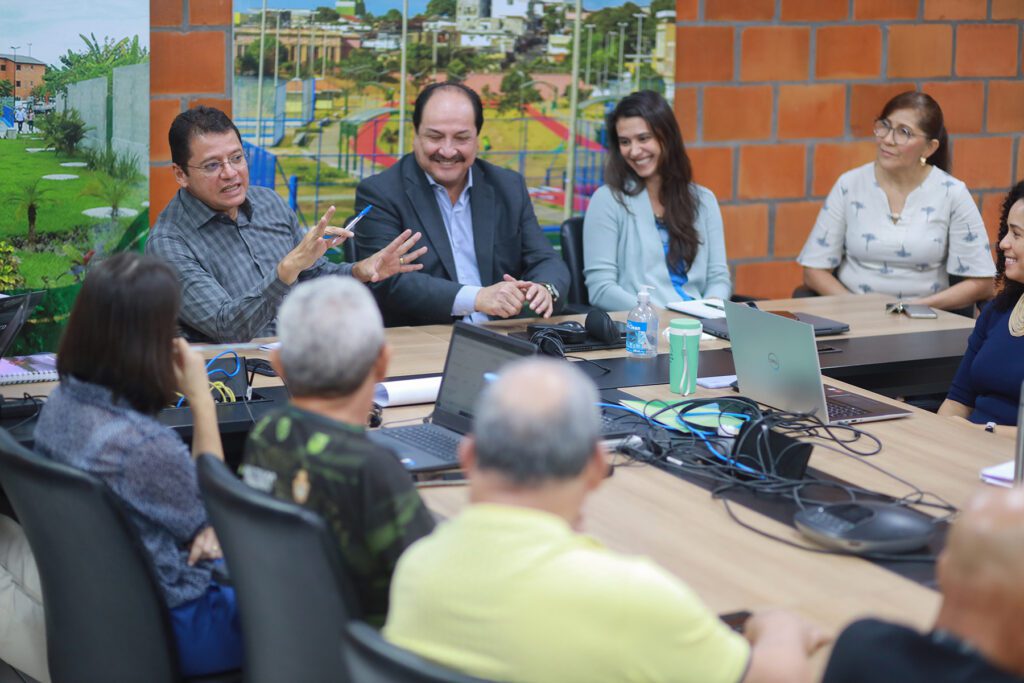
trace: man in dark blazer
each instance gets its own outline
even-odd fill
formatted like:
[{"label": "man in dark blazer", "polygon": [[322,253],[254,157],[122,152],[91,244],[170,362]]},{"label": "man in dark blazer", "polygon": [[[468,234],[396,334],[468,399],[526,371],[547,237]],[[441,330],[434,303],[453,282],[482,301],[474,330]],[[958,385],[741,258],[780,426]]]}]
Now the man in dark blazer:
[{"label": "man in dark blazer", "polygon": [[437,83],[424,88],[416,100],[413,115],[414,131],[413,151],[388,170],[362,181],[357,188],[355,209],[374,206],[355,231],[358,253],[374,253],[409,227],[422,232],[427,252],[418,259],[423,268],[371,286],[389,326],[446,323],[467,317],[475,321],[516,316],[523,312],[548,317],[563,306],[569,283],[569,271],[541,231],[522,176],[476,158],[483,118],[481,101],[476,93],[460,83]]}]

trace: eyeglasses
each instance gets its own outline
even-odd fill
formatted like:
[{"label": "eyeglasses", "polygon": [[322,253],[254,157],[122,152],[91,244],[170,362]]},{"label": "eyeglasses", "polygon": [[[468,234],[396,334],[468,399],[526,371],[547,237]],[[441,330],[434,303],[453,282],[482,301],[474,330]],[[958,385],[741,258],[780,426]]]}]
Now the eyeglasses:
[{"label": "eyeglasses", "polygon": [[887,138],[892,131],[894,144],[901,145],[907,144],[915,137],[928,137],[925,135],[915,133],[908,127],[903,125],[895,127],[886,119],[877,119],[874,124],[873,133],[879,140]]},{"label": "eyeglasses", "polygon": [[215,176],[220,174],[224,168],[229,164],[236,170],[240,170],[246,167],[247,161],[244,153],[240,152],[230,156],[226,161],[211,161],[198,166],[192,165],[187,165],[191,168],[197,169],[207,176]]}]

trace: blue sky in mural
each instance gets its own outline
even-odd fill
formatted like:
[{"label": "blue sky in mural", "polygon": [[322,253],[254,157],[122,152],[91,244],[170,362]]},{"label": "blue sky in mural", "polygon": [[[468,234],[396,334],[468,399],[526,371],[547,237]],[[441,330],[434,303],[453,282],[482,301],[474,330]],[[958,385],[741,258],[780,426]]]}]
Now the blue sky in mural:
[{"label": "blue sky in mural", "polygon": [[[268,8],[279,8],[283,9],[296,8],[314,8],[318,6],[334,6],[334,2],[310,0],[268,0]],[[367,8],[375,14],[381,14],[392,8],[401,9],[402,0],[367,0]],[[623,0],[584,0],[583,7],[589,11],[622,4]],[[262,0],[234,0],[234,9],[242,11],[249,9],[262,7]],[[412,14],[424,12],[428,0],[409,0],[409,9]],[[633,0],[634,3],[643,6],[649,5],[649,0]]]}]

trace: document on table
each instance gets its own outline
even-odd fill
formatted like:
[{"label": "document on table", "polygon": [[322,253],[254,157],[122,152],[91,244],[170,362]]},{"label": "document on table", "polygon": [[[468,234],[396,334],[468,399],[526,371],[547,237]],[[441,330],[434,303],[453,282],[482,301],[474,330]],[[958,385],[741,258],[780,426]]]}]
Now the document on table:
[{"label": "document on table", "polygon": [[431,403],[436,401],[438,395],[442,377],[438,376],[417,378],[413,379],[388,381],[376,384],[373,401],[383,407]]},{"label": "document on table", "polygon": [[668,309],[686,314],[697,318],[712,319],[725,318],[724,305],[722,299],[716,298],[710,298],[708,299],[698,299],[687,301],[680,301],[670,302],[666,305]]},{"label": "document on table", "polygon": [[980,471],[980,478],[985,483],[1009,488],[1013,486],[1014,474],[1014,461],[1010,460],[1001,464],[984,468]]}]

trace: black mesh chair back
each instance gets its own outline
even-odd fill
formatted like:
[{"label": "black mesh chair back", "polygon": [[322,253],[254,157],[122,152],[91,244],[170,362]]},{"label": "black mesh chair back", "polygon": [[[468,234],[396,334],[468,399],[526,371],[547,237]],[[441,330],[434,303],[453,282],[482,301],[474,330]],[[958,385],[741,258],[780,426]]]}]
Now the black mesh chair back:
[{"label": "black mesh chair back", "polygon": [[203,454],[197,462],[200,489],[224,553],[239,605],[245,649],[245,671],[247,683],[281,683],[287,681],[307,683],[348,681],[342,651],[346,624],[358,615],[359,606],[339,555],[337,544],[322,518],[310,511],[260,492],[241,482],[219,459]]},{"label": "black mesh chair back", "polygon": [[561,251],[562,257],[568,267],[570,278],[570,285],[567,303],[574,306],[586,306],[590,305],[583,272],[584,267],[583,252],[583,217],[572,217],[563,222],[561,226]]},{"label": "black mesh chair back", "polygon": [[373,628],[363,622],[351,622],[348,627],[348,644],[346,655],[352,680],[361,683],[488,683],[483,679],[473,677],[442,667],[388,642]]},{"label": "black mesh chair back", "polygon": [[49,671],[53,681],[63,683],[114,681],[155,683],[180,681],[176,646],[169,616],[148,554],[114,494],[95,477],[30,452],[0,428],[0,480],[24,530],[38,566],[44,602]]}]

